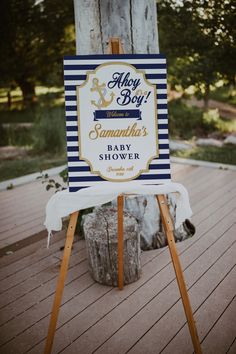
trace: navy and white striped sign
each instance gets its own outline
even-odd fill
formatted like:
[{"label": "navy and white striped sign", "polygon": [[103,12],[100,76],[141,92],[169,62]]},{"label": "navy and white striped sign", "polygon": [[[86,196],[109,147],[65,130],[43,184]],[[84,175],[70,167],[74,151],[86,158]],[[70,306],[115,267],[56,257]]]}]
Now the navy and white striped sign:
[{"label": "navy and white striped sign", "polygon": [[[69,185],[70,192],[74,192],[82,188],[93,186],[98,182],[105,181],[99,174],[92,173],[89,164],[85,161],[79,159],[78,120],[76,87],[79,87],[85,83],[88,73],[96,69],[99,65],[111,62],[124,63],[130,64],[135,68],[144,73],[147,81],[151,84],[156,86],[156,96],[158,131],[158,148],[159,156],[154,158],[149,165],[149,170],[140,174],[137,178],[133,179],[131,183],[154,184],[161,184],[170,182],[171,178],[170,173],[169,148],[168,131],[167,98],[166,58],[162,55],[156,54],[151,54],[127,55],[124,54],[120,55],[95,55],[69,56],[65,57],[64,62],[65,95],[66,113],[67,149],[68,161]],[[133,109],[128,108],[119,112],[119,119],[125,120],[127,113],[132,121],[137,122],[142,119],[142,113],[139,108]],[[94,109],[93,117],[92,118],[94,122],[106,122],[107,118],[111,117],[112,112],[108,109],[103,111]]]}]

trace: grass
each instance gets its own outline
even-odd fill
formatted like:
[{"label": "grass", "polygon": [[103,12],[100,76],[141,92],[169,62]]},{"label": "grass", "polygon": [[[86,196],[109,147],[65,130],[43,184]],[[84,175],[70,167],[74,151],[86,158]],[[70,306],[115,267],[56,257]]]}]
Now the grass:
[{"label": "grass", "polygon": [[38,116],[42,114],[45,109],[45,113],[49,108],[52,110],[56,110],[59,108],[64,115],[64,102],[63,89],[54,87],[50,88],[42,87],[36,87],[37,101],[29,106],[25,108],[22,98],[21,94],[19,89],[12,91],[12,105],[10,110],[7,106],[7,102],[6,93],[4,89],[0,89],[0,124],[15,123],[26,123],[35,122],[38,118]]},{"label": "grass", "polygon": [[175,139],[183,139],[187,140],[191,139],[195,137],[206,137],[210,134],[215,133],[222,136],[227,133],[236,132],[236,120],[225,120],[221,118],[216,110],[212,110],[205,114],[200,108],[194,107],[189,107],[179,99],[170,101],[168,106],[169,110],[169,122],[170,136]]},{"label": "grass", "polygon": [[234,146],[232,145],[226,145],[222,147],[204,146],[198,147],[194,147],[193,149],[185,151],[176,151],[171,153],[172,157],[173,156],[189,159],[208,161],[212,162],[216,162],[226,164],[236,165],[236,150]]},{"label": "grass", "polygon": [[226,86],[221,86],[210,92],[210,98],[218,101],[228,103],[226,104],[236,105],[236,89],[232,87]]},{"label": "grass", "polygon": [[0,161],[0,181],[9,180],[7,179],[16,178],[28,174],[42,171],[46,169],[62,165],[66,163],[66,157],[62,155],[51,156],[44,154],[46,155],[24,157],[24,159],[14,160],[5,160]]}]

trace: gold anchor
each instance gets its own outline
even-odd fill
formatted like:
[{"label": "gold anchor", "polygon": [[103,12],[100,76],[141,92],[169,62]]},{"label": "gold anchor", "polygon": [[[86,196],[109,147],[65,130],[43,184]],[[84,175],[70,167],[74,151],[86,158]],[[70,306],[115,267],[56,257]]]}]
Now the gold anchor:
[{"label": "gold anchor", "polygon": [[105,83],[99,85],[99,81],[97,78],[93,78],[92,83],[93,81],[93,87],[89,90],[91,90],[91,92],[97,91],[99,93],[100,97],[100,98],[96,104],[95,100],[91,100],[91,104],[92,104],[98,108],[105,107],[109,106],[113,100],[115,94],[112,92],[110,96],[111,98],[109,101],[105,100],[105,99],[104,95],[106,94]]}]

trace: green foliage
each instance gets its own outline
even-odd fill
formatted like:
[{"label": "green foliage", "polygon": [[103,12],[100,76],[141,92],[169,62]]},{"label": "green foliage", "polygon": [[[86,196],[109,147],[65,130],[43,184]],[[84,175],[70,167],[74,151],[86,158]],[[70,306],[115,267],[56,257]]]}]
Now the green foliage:
[{"label": "green foliage", "polygon": [[61,153],[65,152],[65,145],[66,141],[65,134],[65,122],[64,113],[62,109],[59,107],[54,109],[50,108],[42,111],[37,120],[34,127],[33,134],[33,140],[34,138],[33,146],[35,153],[44,153],[46,152],[50,154]]},{"label": "green foliage", "polygon": [[236,151],[235,146],[231,145],[226,145],[222,147],[205,146],[197,147],[196,147],[190,150],[172,152],[172,156],[175,156],[183,158],[199,160],[214,162],[218,162],[219,163],[236,165]]},{"label": "green foliage", "polygon": [[32,128],[30,127],[22,126],[13,124],[9,124],[4,127],[0,124],[0,133],[1,137],[0,142],[0,146],[12,145],[15,146],[28,146],[32,145],[33,141],[32,132]]},{"label": "green foliage", "polygon": [[236,89],[232,86],[226,85],[228,86],[223,86],[215,89],[210,92],[210,98],[218,101],[227,103],[236,106]]},{"label": "green foliage", "polygon": [[194,136],[202,135],[206,134],[204,125],[202,121],[202,110],[195,107],[189,107],[183,103],[181,99],[180,99],[169,102],[169,122],[170,136],[172,137],[184,139],[190,139]]},{"label": "green foliage", "polygon": [[169,77],[172,88],[176,85],[180,85],[184,88],[194,84],[198,94],[207,100],[209,93],[209,87],[215,83],[221,78],[230,83],[235,83],[235,71],[234,60],[236,53],[235,39],[236,37],[234,21],[235,4],[232,0],[222,1],[214,0],[210,1],[206,0],[190,0],[186,1],[160,0],[158,5],[159,34],[161,51],[166,54],[169,64]]},{"label": "green foliage", "polygon": [[46,84],[62,84],[62,57],[69,52],[75,52],[75,42],[73,5],[73,1],[69,0],[46,0],[42,1],[28,0],[1,0],[0,5],[0,34],[1,38],[0,45],[0,86],[7,86],[11,89],[16,85],[20,86],[25,100],[30,99],[35,95],[35,83],[40,82]]},{"label": "green foliage", "polygon": [[0,160],[0,181],[4,181],[8,179],[15,178],[32,173],[45,170],[46,169],[62,165],[66,163],[66,157],[63,155],[55,156],[51,156],[46,154],[39,156],[27,156],[22,159],[16,160]]},{"label": "green foliage", "polygon": [[225,120],[220,117],[218,110],[208,110],[207,112],[203,112],[200,108],[188,106],[180,99],[177,100],[173,100],[168,104],[169,110],[169,122],[170,136],[175,138],[186,139],[191,139],[194,137],[203,137],[208,135],[208,134],[217,132],[218,135],[222,135],[225,133],[230,133],[236,131],[236,121]]}]

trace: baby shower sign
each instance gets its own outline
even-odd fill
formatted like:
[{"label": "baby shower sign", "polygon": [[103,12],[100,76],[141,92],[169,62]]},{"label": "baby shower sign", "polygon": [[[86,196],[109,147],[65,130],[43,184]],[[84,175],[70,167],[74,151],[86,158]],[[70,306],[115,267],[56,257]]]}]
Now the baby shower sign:
[{"label": "baby shower sign", "polygon": [[82,188],[87,188],[106,181],[122,183],[128,181],[133,184],[162,184],[171,182],[169,151],[167,100],[167,85],[166,58],[161,54],[129,54],[103,55],[81,55],[65,56],[64,61],[64,74],[65,96],[66,130],[68,165],[69,187],[70,192],[75,192]]},{"label": "baby shower sign", "polygon": [[135,179],[144,172],[148,172],[150,162],[158,156],[157,106],[156,101],[156,86],[148,82],[143,72],[128,63],[120,62],[109,62],[97,66],[95,70],[88,71],[86,79],[84,83],[76,88],[77,100],[78,130],[79,156],[80,160],[85,160],[90,167],[91,172],[98,175],[105,180],[114,181],[127,181]]}]

